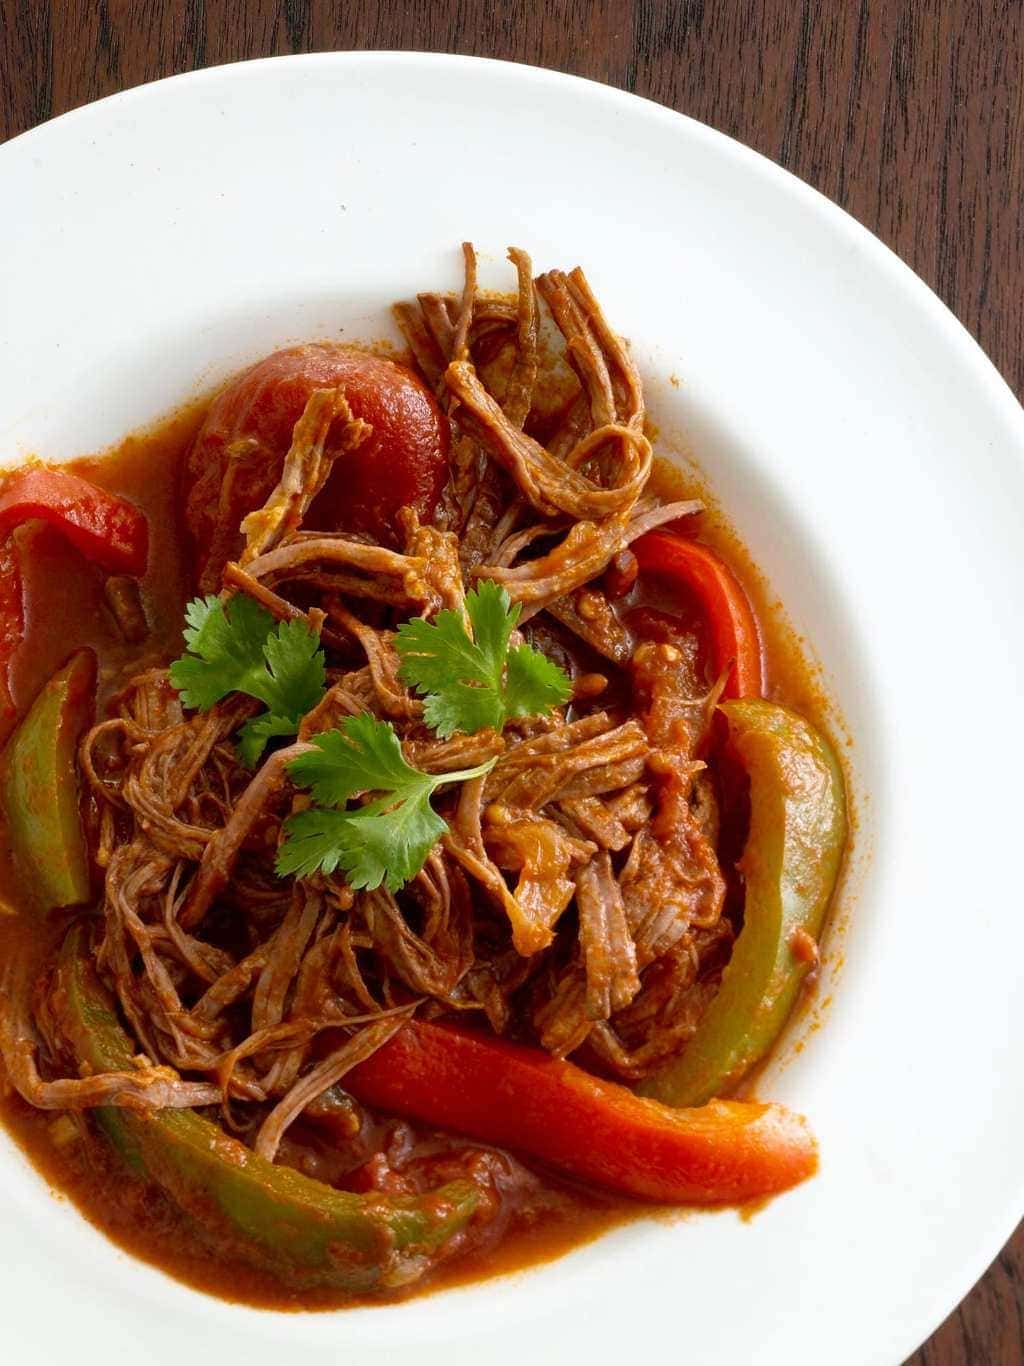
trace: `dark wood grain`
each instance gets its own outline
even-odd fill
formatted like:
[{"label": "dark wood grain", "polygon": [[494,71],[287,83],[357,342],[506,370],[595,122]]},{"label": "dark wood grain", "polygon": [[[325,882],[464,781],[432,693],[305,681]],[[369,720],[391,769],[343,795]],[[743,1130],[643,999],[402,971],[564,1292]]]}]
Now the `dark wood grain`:
[{"label": "dark wood grain", "polygon": [[[982,344],[1020,398],[1024,393],[1024,7],[1020,0],[505,0],[392,0],[382,3],[256,0],[0,0],[0,140],[54,115],[127,86],[204,65],[287,52],[345,48],[398,48],[478,54],[553,67],[621,86],[704,120],[778,161],[843,205],[885,241],[938,292]],[[1019,1230],[979,1286],[911,1361],[918,1366],[1024,1366],[1024,1230]]]}]

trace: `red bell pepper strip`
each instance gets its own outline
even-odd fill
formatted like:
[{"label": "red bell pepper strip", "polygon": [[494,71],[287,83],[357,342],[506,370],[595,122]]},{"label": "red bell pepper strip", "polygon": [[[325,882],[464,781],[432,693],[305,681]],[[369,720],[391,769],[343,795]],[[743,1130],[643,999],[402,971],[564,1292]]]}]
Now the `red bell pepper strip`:
[{"label": "red bell pepper strip", "polygon": [[413,1021],[346,1077],[345,1087],[359,1100],[374,1107],[526,1153],[575,1178],[649,1201],[697,1204],[738,1203],[780,1192],[808,1178],[817,1168],[816,1144],[804,1119],[778,1105],[715,1101],[696,1109],[676,1109],[637,1096],[623,1086],[594,1077],[569,1062],[553,1059],[539,1050],[438,1024]]},{"label": "red bell pepper strip", "polygon": [[17,550],[11,540],[0,542],[0,737],[4,736],[16,720],[17,711],[11,691],[8,669],[9,663],[24,635],[24,612],[20,569]]},{"label": "red bell pepper strip", "polygon": [[638,539],[632,547],[641,570],[670,582],[674,580],[686,586],[698,599],[709,625],[715,670],[720,672],[731,664],[723,695],[725,699],[760,697],[763,693],[763,670],[761,646],[757,622],[743,588],[728,565],[706,545],[664,530],[656,530]]},{"label": "red bell pepper strip", "polygon": [[59,470],[37,467],[17,472],[0,493],[0,538],[27,520],[39,518],[57,527],[86,558],[112,573],[142,575],[146,568],[148,548],[148,529],[145,517],[133,504],[94,485],[81,477]]},{"label": "red bell pepper strip", "polygon": [[148,555],[148,527],[145,516],[130,502],[97,487],[83,478],[64,471],[34,466],[15,473],[0,492],[0,738],[7,733],[17,716],[9,680],[10,661],[24,638],[24,608],[22,600],[22,579],[17,550],[8,537],[17,526],[37,518],[55,526],[86,559],[113,573],[144,574]]}]

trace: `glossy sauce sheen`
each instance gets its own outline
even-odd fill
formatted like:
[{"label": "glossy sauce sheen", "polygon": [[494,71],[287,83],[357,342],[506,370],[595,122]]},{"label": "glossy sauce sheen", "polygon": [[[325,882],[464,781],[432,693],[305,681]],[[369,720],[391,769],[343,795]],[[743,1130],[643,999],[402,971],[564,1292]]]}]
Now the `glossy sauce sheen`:
[{"label": "glossy sauce sheen", "polygon": [[[142,651],[121,641],[103,599],[103,576],[54,533],[33,523],[15,534],[26,542],[26,625],[32,648],[20,648],[12,666],[13,697],[22,713],[44,681],[79,645],[93,645],[100,659],[99,707],[146,662],[162,663],[180,653],[183,606],[192,591],[182,549],[187,544],[178,497],[179,473],[197,433],[216,413],[207,400],[193,403],[147,431],[131,436],[110,453],[73,462],[68,468],[139,505],[150,521],[150,558],[142,595],[152,632]],[[60,1115],[30,1108],[6,1084],[0,1068],[0,1118],[42,1175],[118,1245],[191,1285],[230,1300],[276,1309],[325,1308],[354,1301],[334,1290],[291,1292],[267,1273],[221,1260],[173,1203],[156,1188],[131,1179],[105,1142],[97,1138],[61,1143]],[[443,1265],[428,1283],[394,1298],[495,1275],[548,1260],[651,1208],[574,1187],[545,1174],[531,1198],[510,1201],[511,1214],[500,1236]],[[748,559],[722,519],[710,515],[700,534],[730,559],[758,610],[763,631],[769,694],[820,720],[826,709],[824,695],[802,656],[799,644],[776,613]],[[31,947],[42,958],[51,939],[28,904],[31,896],[15,882],[5,831],[0,850],[0,957]],[[649,585],[632,603],[669,613],[684,625],[693,625],[693,608],[680,601],[667,602]],[[693,487],[665,465],[657,473],[658,491],[665,496],[688,496]],[[60,594],[47,590],[59,582]]]}]

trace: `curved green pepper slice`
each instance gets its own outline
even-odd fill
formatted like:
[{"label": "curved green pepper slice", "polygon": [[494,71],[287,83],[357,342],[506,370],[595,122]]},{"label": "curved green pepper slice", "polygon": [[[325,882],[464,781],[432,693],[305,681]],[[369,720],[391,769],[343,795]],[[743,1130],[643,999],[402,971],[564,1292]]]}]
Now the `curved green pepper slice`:
[{"label": "curved green pepper slice", "polygon": [[809,722],[784,707],[757,698],[721,704],[720,709],[728,719],[731,740],[750,777],[750,829],[741,864],[746,883],[744,921],[717,992],[682,1056],[648,1079],[637,1089],[677,1107],[698,1105],[732,1090],[743,1076],[768,1053],[786,1022],[810,965],[798,942],[819,936],[839,871],[848,830],[843,775],[831,747]]},{"label": "curved green pepper slice", "polygon": [[81,823],[75,758],[78,740],[92,713],[97,663],[91,650],[78,651],[44,686],[3,751],[0,789],[13,853],[43,910],[78,904],[90,898],[89,866]]},{"label": "curved green pepper slice", "polygon": [[[428,1268],[428,1258],[468,1225],[479,1201],[479,1191],[470,1181],[453,1181],[423,1196],[360,1195],[337,1190],[292,1169],[263,1160],[196,1111],[103,1107],[94,1114],[104,1133],[134,1170],[161,1186],[178,1204],[241,1259],[275,1273],[297,1287],[332,1287],[353,1293],[407,1284]],[[109,996],[96,975],[80,926],[70,930],[59,956],[53,998],[61,1003],[60,1024],[77,1061],[97,1071],[131,1068],[133,1050]]]}]

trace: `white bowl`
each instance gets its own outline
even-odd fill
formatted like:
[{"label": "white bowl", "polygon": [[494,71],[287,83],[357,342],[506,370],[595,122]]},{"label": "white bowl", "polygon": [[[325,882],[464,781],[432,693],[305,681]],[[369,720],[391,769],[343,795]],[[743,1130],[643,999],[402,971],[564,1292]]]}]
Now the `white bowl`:
[{"label": "white bowl", "polygon": [[1024,414],[974,342],[922,283],[852,219],[767,161],[701,125],[612,89],[529,68],[438,55],[324,54],[208,70],[119,95],[52,122],[0,148],[0,446],[7,462],[33,452],[57,460],[98,448],[281,342],[315,336],[375,337],[390,331],[387,304],[420,288],[458,283],[458,242],[470,237],[483,249],[490,282],[508,281],[504,246],[523,244],[540,267],[583,263],[614,324],[631,338],[660,424],[684,435],[761,567],[816,651],[855,743],[848,756],[860,824],[830,1007],[800,1053],[769,1071],[760,1089],[809,1115],[822,1143],[821,1175],[745,1223],[735,1212],[633,1224],[538,1270],[383,1308],[299,1317],[261,1312],[205,1298],[118,1251],[43,1184],[8,1140],[0,1140],[0,1318],[17,1366],[73,1355],[77,1363],[278,1360],[435,1363],[618,1362],[663,1348],[694,1362],[898,1363],[966,1293],[1024,1210],[1019,1140],[1024,1131],[1022,925],[1011,857],[1020,837],[1022,625],[1021,515],[1024,506]]}]

